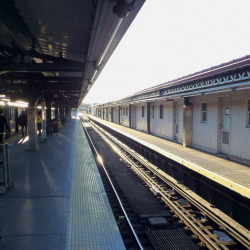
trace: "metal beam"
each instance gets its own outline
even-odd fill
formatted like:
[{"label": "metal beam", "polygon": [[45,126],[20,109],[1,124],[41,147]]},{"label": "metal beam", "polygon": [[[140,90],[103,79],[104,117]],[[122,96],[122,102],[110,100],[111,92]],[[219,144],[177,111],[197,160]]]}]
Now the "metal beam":
[{"label": "metal beam", "polygon": [[81,83],[64,82],[62,83],[40,83],[36,84],[36,88],[42,90],[47,91],[56,90],[65,91],[69,91],[78,93],[79,92],[81,87]]},{"label": "metal beam", "polygon": [[80,82],[82,81],[82,77],[76,77],[58,76],[43,76],[42,74],[34,75],[35,74],[29,75],[30,74],[22,75],[10,75],[6,74],[8,75],[1,75],[0,79],[1,78],[3,80],[10,80],[31,81],[35,81],[52,82]]},{"label": "metal beam", "polygon": [[[27,26],[13,2],[14,1],[12,1],[4,0],[0,1],[0,10],[1,22],[12,38],[12,40],[19,49],[23,51],[26,44],[27,45],[31,45],[35,40],[37,44],[37,42],[30,30]],[[38,44],[38,48],[42,51],[39,45]],[[25,40],[25,45],[24,43]]]},{"label": "metal beam", "polygon": [[84,64],[82,63],[69,63],[65,64],[57,63],[39,63],[35,64],[27,63],[14,63],[10,64],[0,64],[0,71],[5,72],[9,72],[13,71],[18,72],[58,72],[62,71],[63,72],[82,72],[84,68]]},{"label": "metal beam", "polygon": [[61,57],[58,57],[50,55],[42,54],[38,52],[33,50],[28,50],[30,51],[26,51],[25,54],[27,56],[33,57],[35,58],[39,58],[44,60],[56,62],[63,63],[82,63],[86,61],[85,58],[80,62],[78,62],[71,60]]},{"label": "metal beam", "polygon": [[6,46],[0,46],[0,51],[2,51],[14,54],[20,54],[20,55],[29,57],[33,58],[37,58],[41,59],[45,61],[49,61],[61,63],[83,63],[85,60],[85,58],[82,59],[81,62],[75,61],[61,57],[57,57],[52,55],[44,54],[42,54],[33,49],[29,50],[20,50],[17,48],[10,47]]}]

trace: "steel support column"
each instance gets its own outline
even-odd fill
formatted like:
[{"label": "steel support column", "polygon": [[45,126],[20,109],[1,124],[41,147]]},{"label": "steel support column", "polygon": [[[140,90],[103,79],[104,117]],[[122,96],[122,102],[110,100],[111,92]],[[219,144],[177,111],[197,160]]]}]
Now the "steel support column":
[{"label": "steel support column", "polygon": [[37,131],[36,114],[36,106],[31,104],[30,103],[28,108],[27,109],[28,130],[28,134],[29,138],[28,143],[28,150],[33,151],[34,151],[38,149],[37,138]]},{"label": "steel support column", "polygon": [[119,105],[118,110],[118,123],[120,126],[121,122],[121,107]]},{"label": "steel support column", "polygon": [[132,115],[131,112],[132,108],[130,107],[133,105],[129,104],[129,128],[131,128],[132,124],[132,120],[131,119]]},{"label": "steel support column", "polygon": [[111,107],[111,122],[114,122],[114,109],[115,108]]},{"label": "steel support column", "polygon": [[[7,106],[5,107],[6,111],[5,116],[8,126],[10,126],[10,119],[11,121],[10,116],[10,111],[9,106]],[[6,128],[5,137],[6,139],[10,137],[10,133]]]},{"label": "steel support column", "polygon": [[19,130],[18,121],[18,109],[16,106],[15,111],[15,131],[17,134]]},{"label": "steel support column", "polygon": [[49,102],[48,102],[46,115],[47,117],[47,133],[48,135],[52,135],[52,131],[51,124],[52,126],[51,121],[51,104],[53,103]]},{"label": "steel support column", "polygon": [[42,122],[42,132],[41,137],[42,141],[46,140],[47,136],[46,127],[46,106],[45,102],[42,102],[41,104],[42,108],[41,112]]},{"label": "steel support column", "polygon": [[58,106],[56,103],[55,108],[55,120],[59,120],[59,115]]},{"label": "steel support column", "polygon": [[183,146],[186,147],[191,146],[192,142],[192,130],[193,108],[192,103],[190,103],[189,98],[185,98],[184,100],[183,111]]},{"label": "steel support column", "polygon": [[147,102],[147,133],[150,134],[150,102]]}]

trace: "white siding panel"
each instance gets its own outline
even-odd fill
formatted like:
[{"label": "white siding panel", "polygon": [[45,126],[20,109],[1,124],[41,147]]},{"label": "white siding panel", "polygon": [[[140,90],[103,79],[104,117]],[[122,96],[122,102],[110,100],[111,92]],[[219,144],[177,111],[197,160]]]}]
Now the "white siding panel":
[{"label": "white siding panel", "polygon": [[114,113],[114,123],[119,124],[119,108],[118,107],[114,107],[113,111]]},{"label": "white siding panel", "polygon": [[111,107],[109,107],[108,110],[108,121],[112,122],[111,121]]},{"label": "white siding panel", "polygon": [[107,120],[107,111],[106,107],[103,111],[103,119],[106,120]]},{"label": "white siding panel", "polygon": [[[147,104],[145,103],[138,103],[140,104],[136,104],[136,129],[140,131],[147,132]],[[142,106],[144,106],[144,117],[142,117]]]},{"label": "white siding panel", "polygon": [[236,91],[232,92],[232,104],[230,116],[231,120],[230,147],[230,155],[238,157],[242,159],[245,159],[250,160],[250,128],[246,128],[247,122],[247,99],[250,98],[250,90],[247,90],[243,91]]},{"label": "white siding panel", "polygon": [[179,143],[183,143],[183,100],[179,100],[181,101],[178,101],[177,105],[178,113],[177,111],[179,123],[178,126],[178,137],[177,139]]},{"label": "white siding panel", "polygon": [[136,105],[131,105],[131,128],[136,129]]},{"label": "white siding panel", "polygon": [[[204,95],[206,96],[196,97],[192,97],[191,102],[193,105],[193,126],[192,145],[195,147],[203,149],[212,152],[217,152],[218,148],[217,149],[218,145],[217,140],[219,131],[218,130],[218,96],[216,95]],[[207,122],[202,124],[201,119],[201,103],[205,101],[206,103],[207,101]]]},{"label": "white siding panel", "polygon": [[[129,106],[127,105],[125,105],[121,107],[121,125],[128,127],[129,127]],[[127,112],[126,114],[126,110],[127,108]]]},{"label": "white siding panel", "polygon": [[[150,105],[150,133],[157,136],[164,138],[171,139],[173,139],[173,102],[168,102],[165,101],[161,102],[152,102]],[[160,105],[163,105],[163,119],[160,119]],[[154,108],[154,119],[153,116],[153,106]]]}]

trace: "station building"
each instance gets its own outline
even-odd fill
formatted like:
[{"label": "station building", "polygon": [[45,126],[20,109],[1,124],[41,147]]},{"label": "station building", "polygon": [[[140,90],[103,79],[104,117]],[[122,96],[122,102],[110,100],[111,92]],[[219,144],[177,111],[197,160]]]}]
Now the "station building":
[{"label": "station building", "polygon": [[182,144],[187,147],[192,147],[206,152],[220,154],[225,157],[245,163],[250,164],[250,56],[246,56],[187,76],[152,87],[138,92],[132,95],[119,100],[94,106],[92,112],[94,116],[128,127]]}]

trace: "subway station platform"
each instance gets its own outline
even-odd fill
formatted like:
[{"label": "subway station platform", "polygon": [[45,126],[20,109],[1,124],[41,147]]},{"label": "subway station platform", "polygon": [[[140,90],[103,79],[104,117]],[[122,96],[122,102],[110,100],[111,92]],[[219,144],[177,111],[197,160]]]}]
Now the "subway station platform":
[{"label": "subway station platform", "polygon": [[250,166],[242,164],[211,154],[207,153],[191,148],[185,147],[180,144],[164,139],[142,132],[98,118],[94,116],[90,115],[89,117],[133,139],[169,158],[218,183],[240,194],[241,195],[250,199]]},{"label": "subway station platform", "polygon": [[0,249],[7,250],[45,250],[114,249],[125,249],[124,245],[117,226],[93,157],[81,125],[80,120],[71,120],[61,128],[59,133],[48,137],[44,143],[39,142],[39,149],[35,151],[27,151],[27,141],[21,139],[20,135],[13,141],[9,142],[10,159],[13,187],[0,197]]}]

